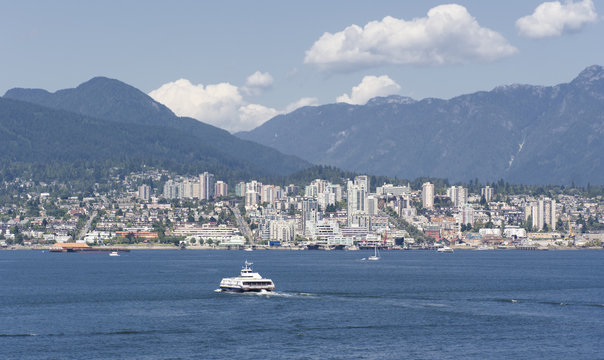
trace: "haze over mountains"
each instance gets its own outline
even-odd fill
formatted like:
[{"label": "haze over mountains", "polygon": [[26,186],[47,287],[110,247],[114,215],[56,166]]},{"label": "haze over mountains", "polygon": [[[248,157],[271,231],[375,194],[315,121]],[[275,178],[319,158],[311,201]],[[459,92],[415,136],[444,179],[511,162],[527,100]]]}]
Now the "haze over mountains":
[{"label": "haze over mountains", "polygon": [[[274,176],[285,175],[311,166],[311,164],[294,156],[284,155],[273,149],[253,142],[239,139],[226,131],[190,118],[178,117],[164,105],[158,103],[139,90],[117,80],[97,76],[73,89],[60,90],[54,93],[39,89],[23,89],[17,88],[7,91],[0,105],[3,115],[0,119],[5,138],[11,139],[14,146],[2,152],[6,158],[15,152],[12,158],[31,161],[44,161],[47,157],[72,161],[78,157],[71,153],[65,149],[78,149],[82,159],[106,161],[112,159],[135,158],[139,160],[161,160],[184,165],[196,163],[200,168],[207,164],[209,170],[230,168],[237,172],[245,171],[249,174]],[[47,132],[38,132],[40,128],[50,130]]]},{"label": "haze over mountains", "polygon": [[604,183],[604,169],[602,162],[604,151],[604,68],[595,65],[587,68],[569,83],[552,86],[511,85],[498,87],[492,90],[459,96],[449,100],[435,99],[414,100],[406,97],[394,96],[373,99],[361,106],[342,103],[302,108],[288,114],[275,117],[254,130],[236,134],[241,138],[255,141],[315,163],[331,165],[358,172],[412,178],[426,176],[447,178],[451,181],[465,181],[476,178],[482,181],[493,181],[501,178],[514,183],[537,184]]}]

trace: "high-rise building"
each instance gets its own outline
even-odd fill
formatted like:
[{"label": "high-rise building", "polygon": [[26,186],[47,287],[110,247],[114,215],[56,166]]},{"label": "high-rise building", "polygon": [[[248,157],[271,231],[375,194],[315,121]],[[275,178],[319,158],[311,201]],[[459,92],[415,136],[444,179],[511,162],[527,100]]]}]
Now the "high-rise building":
[{"label": "high-rise building", "polygon": [[275,200],[276,200],[275,187],[274,185],[262,185],[261,198],[261,202],[264,203],[274,204]]},{"label": "high-rise building", "polygon": [[215,183],[214,188],[214,198],[217,198],[223,196],[227,196],[228,194],[228,184],[220,180]]},{"label": "high-rise building", "polygon": [[481,196],[484,196],[486,202],[490,202],[492,200],[493,194],[493,188],[492,188],[489,186],[485,186],[485,187],[481,189]]},{"label": "high-rise building", "polygon": [[447,194],[449,198],[450,198],[452,202],[454,207],[460,207],[467,203],[467,190],[461,186],[453,186],[447,190]]},{"label": "high-rise building", "polygon": [[260,194],[257,192],[252,190],[248,190],[246,193],[245,198],[245,204],[246,206],[250,206],[257,205],[260,201]]},{"label": "high-rise building", "polygon": [[378,213],[379,198],[376,194],[372,194],[367,196],[367,213],[370,215],[377,215]]},{"label": "high-rise building", "polygon": [[212,198],[214,193],[214,175],[205,171],[204,173],[199,176],[200,182],[199,181],[200,186],[199,197],[202,200],[208,200]]},{"label": "high-rise building", "polygon": [[370,191],[370,180],[368,176],[366,175],[361,175],[356,177],[355,176],[354,183],[355,185],[360,186],[365,188],[367,193]]},{"label": "high-rise building", "polygon": [[350,225],[355,214],[361,214],[368,215],[368,207],[367,200],[369,185],[369,180],[367,176],[357,176],[354,181],[355,182],[349,180],[347,184],[347,210],[348,222]]},{"label": "high-rise building", "polygon": [[175,183],[173,180],[169,180],[164,184],[163,193],[164,198],[169,199],[173,199],[178,198],[178,194],[179,184]]},{"label": "high-rise building", "polygon": [[235,194],[236,196],[245,197],[245,182],[240,182],[235,185]]},{"label": "high-rise building", "polygon": [[195,192],[194,187],[199,187],[199,183],[196,183],[187,179],[180,184],[179,194],[180,198],[191,199],[195,198],[194,197]]},{"label": "high-rise building", "polygon": [[319,219],[318,208],[318,204],[316,199],[311,199],[307,198],[302,201],[302,229],[305,234],[316,224]]},{"label": "high-rise building", "polygon": [[149,201],[150,199],[150,193],[151,189],[150,186],[144,184],[138,187],[138,198],[141,200],[145,201]]},{"label": "high-rise building", "polygon": [[539,231],[543,230],[546,225],[549,230],[556,230],[556,223],[557,219],[556,214],[556,201],[548,198],[543,198],[529,204],[525,208],[525,220],[528,220],[529,216],[531,217],[532,221],[531,226]]},{"label": "high-rise building", "polygon": [[460,218],[460,223],[465,225],[469,224],[473,226],[474,224],[474,210],[472,206],[468,204],[466,204],[462,206],[460,214],[461,220]]},{"label": "high-rise building", "polygon": [[334,194],[335,196],[335,201],[337,202],[342,201],[342,186],[338,184],[329,184],[326,191],[327,191]]},{"label": "high-rise building", "polygon": [[422,204],[423,208],[432,209],[434,206],[434,185],[429,182],[427,182],[422,185]]}]

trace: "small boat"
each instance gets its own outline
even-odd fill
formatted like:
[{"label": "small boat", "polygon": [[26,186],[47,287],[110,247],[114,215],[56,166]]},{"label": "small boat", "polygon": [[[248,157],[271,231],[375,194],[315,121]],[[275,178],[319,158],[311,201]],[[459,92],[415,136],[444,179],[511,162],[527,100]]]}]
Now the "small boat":
[{"label": "small boat", "polygon": [[443,246],[445,247],[438,248],[437,251],[438,252],[447,253],[451,253],[455,251],[451,248],[447,246]]},{"label": "small boat", "polygon": [[254,250],[250,247],[246,247],[245,249],[244,247],[244,251],[249,251],[247,252],[252,251]]},{"label": "small boat", "polygon": [[378,253],[377,246],[374,246],[374,255],[368,257],[367,260],[374,261],[380,260],[379,251]]},{"label": "small boat", "polygon": [[119,251],[113,251],[109,253],[109,256],[120,256],[118,252]]},{"label": "small boat", "polygon": [[244,266],[241,271],[239,277],[223,278],[220,284],[220,290],[227,292],[251,292],[272,291],[275,287],[271,279],[264,279],[259,273],[253,272],[252,268],[250,267],[253,263],[246,261]]}]

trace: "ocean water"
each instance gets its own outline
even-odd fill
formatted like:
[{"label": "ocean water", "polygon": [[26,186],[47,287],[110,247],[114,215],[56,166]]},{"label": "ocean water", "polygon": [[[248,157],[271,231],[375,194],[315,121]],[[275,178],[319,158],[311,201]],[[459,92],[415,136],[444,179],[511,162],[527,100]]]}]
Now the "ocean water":
[{"label": "ocean water", "polygon": [[[458,251],[448,254],[425,251],[384,251],[378,262],[361,261],[370,251],[176,251],[133,251],[114,258],[105,253],[43,253],[39,251],[0,251],[0,359],[426,359],[604,359],[604,251]],[[254,262],[254,270],[275,281],[276,291],[270,294],[237,294],[216,292],[221,278],[236,275],[246,259]]]}]

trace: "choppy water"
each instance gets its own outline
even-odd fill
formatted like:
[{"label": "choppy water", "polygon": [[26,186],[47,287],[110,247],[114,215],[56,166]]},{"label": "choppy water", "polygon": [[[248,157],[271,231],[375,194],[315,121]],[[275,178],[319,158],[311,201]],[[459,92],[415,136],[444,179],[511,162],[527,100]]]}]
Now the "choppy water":
[{"label": "choppy water", "polygon": [[[370,252],[256,251],[134,251],[115,258],[105,254],[61,254],[32,251],[0,251],[0,359],[221,359],[225,358],[308,359],[533,359],[591,359],[604,358],[604,251],[460,251],[450,254],[423,251],[383,252],[381,262],[360,261]],[[235,294],[215,292],[222,277],[236,275],[245,259],[254,261],[254,269],[275,282],[278,291],[270,294]]]}]

